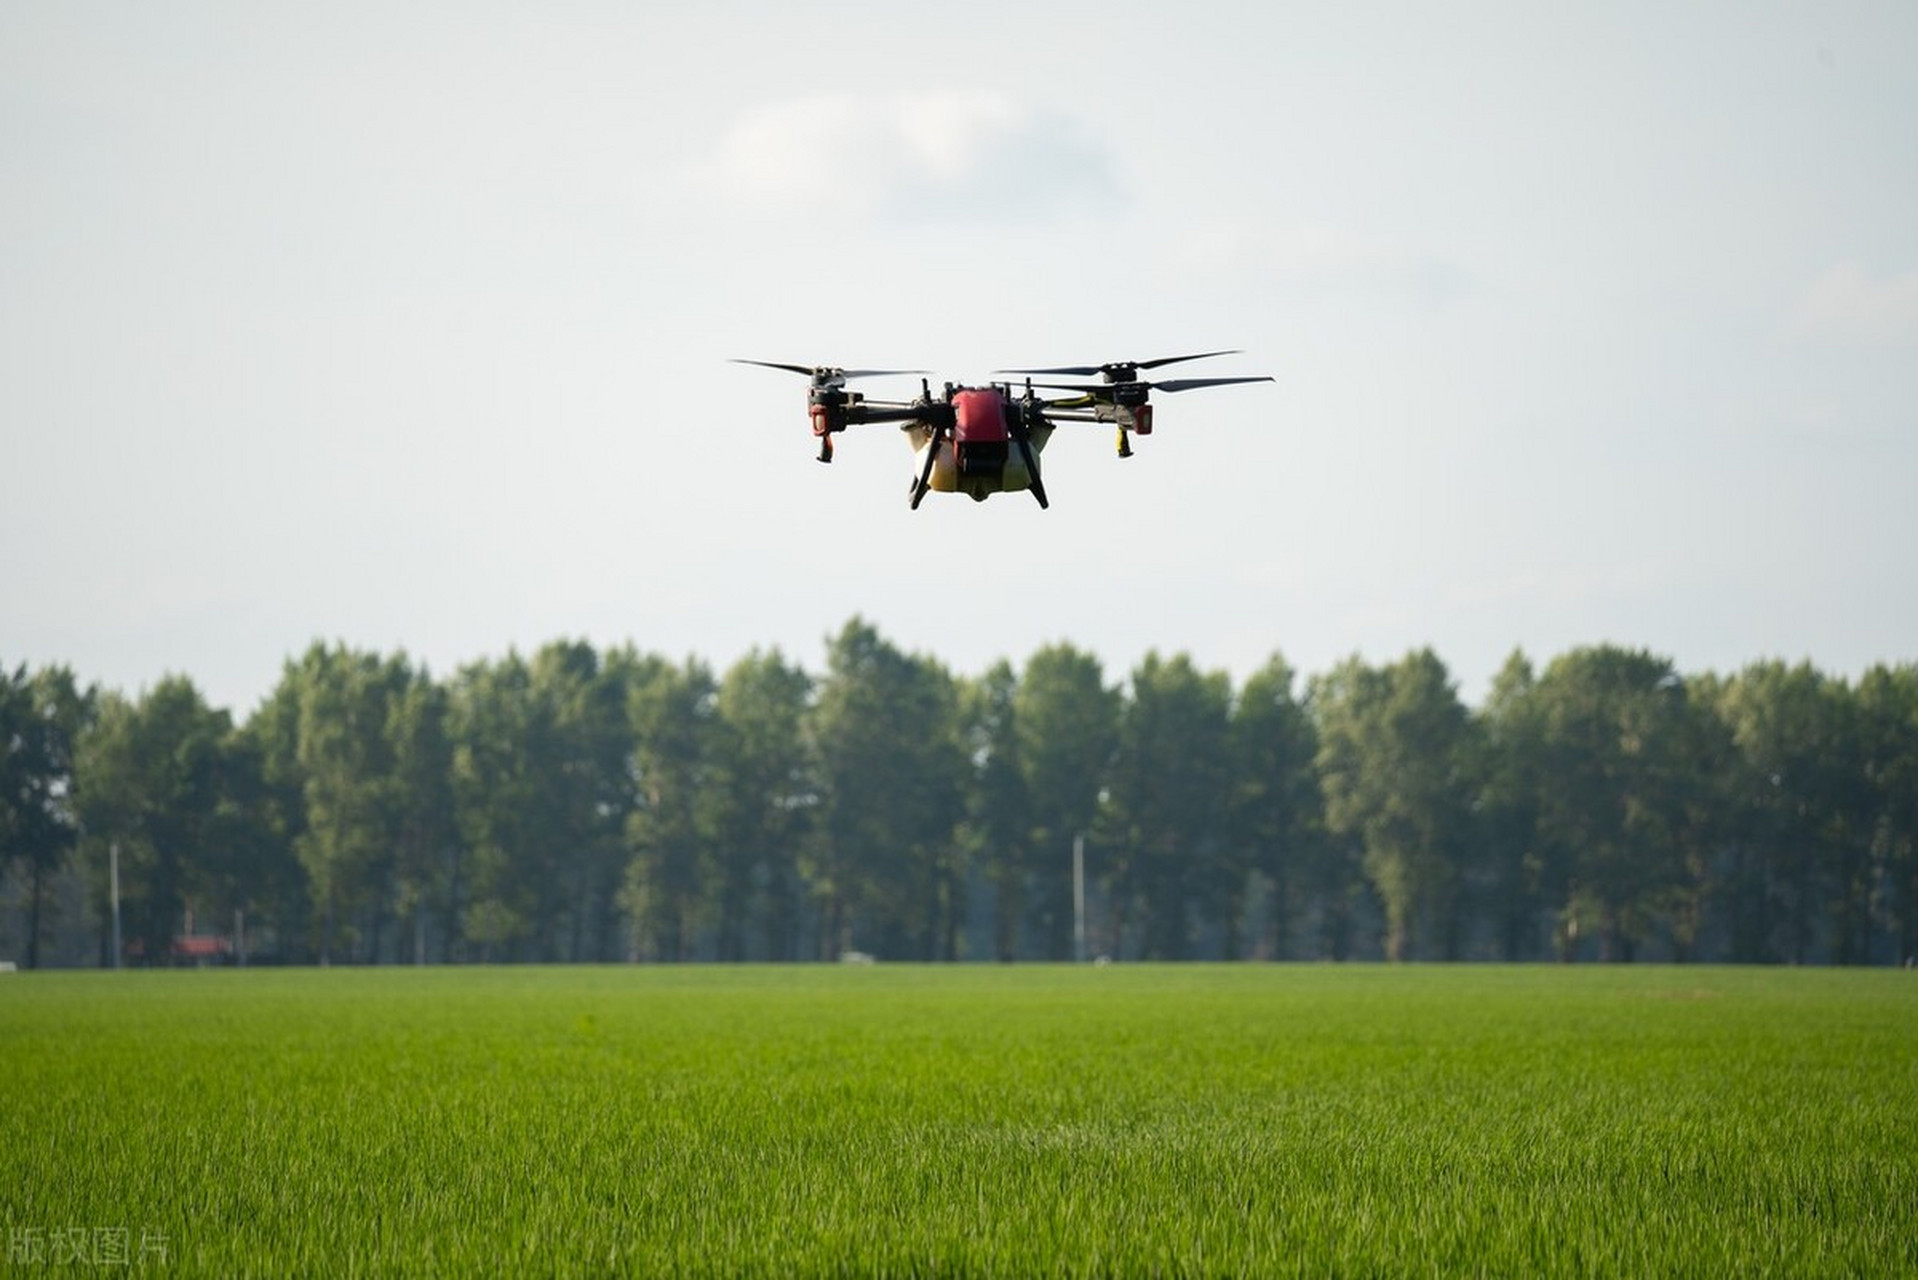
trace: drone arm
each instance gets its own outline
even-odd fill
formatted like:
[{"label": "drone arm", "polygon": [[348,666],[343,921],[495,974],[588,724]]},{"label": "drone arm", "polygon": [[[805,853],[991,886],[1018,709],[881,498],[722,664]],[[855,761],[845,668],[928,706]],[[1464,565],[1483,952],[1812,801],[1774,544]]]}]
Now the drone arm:
[{"label": "drone arm", "polygon": [[1135,428],[1146,434],[1150,431],[1150,418],[1140,420],[1139,413],[1149,414],[1149,408],[1134,411],[1123,418],[1120,412],[1108,403],[1095,403],[1094,409],[1086,410],[1061,411],[1049,408],[1044,415],[1049,424],[1072,422],[1115,424],[1117,431],[1117,454],[1121,459],[1133,456],[1129,439],[1130,431]]},{"label": "drone arm", "polygon": [[921,404],[876,402],[862,402],[847,406],[846,421],[850,424],[866,423],[905,422],[926,419],[928,406]]}]

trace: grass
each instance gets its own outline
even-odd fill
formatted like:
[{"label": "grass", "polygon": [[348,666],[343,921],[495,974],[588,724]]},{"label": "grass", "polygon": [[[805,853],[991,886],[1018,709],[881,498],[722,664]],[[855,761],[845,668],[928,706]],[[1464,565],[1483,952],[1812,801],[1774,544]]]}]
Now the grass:
[{"label": "grass", "polygon": [[[1918,976],[1898,971],[1214,966],[876,968],[575,968],[33,974],[0,980],[0,1219],[17,1273],[57,1272],[57,1231],[125,1229],[134,1272],[233,1276],[449,1274],[1330,1275],[1918,1275]],[[63,1269],[98,1272],[98,1253]]]}]

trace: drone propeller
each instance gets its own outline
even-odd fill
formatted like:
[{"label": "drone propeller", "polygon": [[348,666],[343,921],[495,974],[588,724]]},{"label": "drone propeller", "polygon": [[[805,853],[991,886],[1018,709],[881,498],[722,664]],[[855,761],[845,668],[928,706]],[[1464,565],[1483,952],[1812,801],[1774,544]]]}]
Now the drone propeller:
[{"label": "drone propeller", "polygon": [[811,378],[815,385],[827,385],[857,378],[925,373],[922,370],[874,369],[847,369],[829,366],[816,366],[812,367],[786,363],[734,358],[731,362],[770,368],[797,373]]},{"label": "drone propeller", "polygon": [[1268,375],[1216,378],[1176,379],[1154,382],[1136,380],[1112,381],[1102,384],[1043,383],[1038,385],[1077,394],[1077,400],[1049,402],[1060,407],[1084,409],[1091,405],[1096,418],[1117,424],[1117,453],[1122,458],[1133,456],[1128,437],[1132,429],[1146,435],[1151,429],[1150,392],[1157,390],[1172,393],[1208,387],[1275,381]]},{"label": "drone propeller", "polygon": [[[1120,385],[1172,393],[1205,387],[1275,381],[1270,375],[1258,376],[1192,379],[1175,379],[1157,382],[1132,382]],[[1064,384],[1038,383],[1047,389],[1071,391],[1098,398],[1110,398],[1118,388],[1110,384]]]},{"label": "drone propeller", "polygon": [[1112,362],[1095,366],[1072,366],[1045,368],[996,370],[1001,373],[1075,376],[1101,375],[1111,384],[1136,382],[1138,371],[1187,361],[1240,353],[1235,349],[1159,358],[1151,360]]}]

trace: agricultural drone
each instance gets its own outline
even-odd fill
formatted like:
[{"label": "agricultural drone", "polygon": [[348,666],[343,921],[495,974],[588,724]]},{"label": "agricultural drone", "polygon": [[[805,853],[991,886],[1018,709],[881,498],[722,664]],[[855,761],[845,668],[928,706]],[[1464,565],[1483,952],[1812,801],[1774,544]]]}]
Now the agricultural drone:
[{"label": "agricultural drone", "polygon": [[[1118,456],[1131,457],[1130,435],[1150,435],[1153,429],[1152,391],[1173,393],[1206,387],[1274,381],[1268,376],[1143,380],[1140,372],[1176,363],[1238,353],[1234,351],[1216,351],[1141,361],[994,371],[1024,377],[1023,390],[1016,393],[1010,381],[968,386],[947,382],[938,400],[922,375],[920,395],[909,401],[877,401],[845,388],[853,379],[924,374],[923,370],[852,369],[750,360],[733,361],[797,373],[810,379],[807,400],[811,430],[820,443],[819,462],[833,461],[833,436],[853,424],[896,422],[914,450],[915,462],[909,497],[915,511],[928,492],[964,493],[979,502],[995,493],[1029,490],[1043,509],[1049,505],[1038,459],[1059,423],[1100,422],[1116,425]],[[1033,377],[1094,377],[1103,378],[1099,383],[1033,382]],[[1068,393],[1058,398],[1041,398],[1034,388]]]}]

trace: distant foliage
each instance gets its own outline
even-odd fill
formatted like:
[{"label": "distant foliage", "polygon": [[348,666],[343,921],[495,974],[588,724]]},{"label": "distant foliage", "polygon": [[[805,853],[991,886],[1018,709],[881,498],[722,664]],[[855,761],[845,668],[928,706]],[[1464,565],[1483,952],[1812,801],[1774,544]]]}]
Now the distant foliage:
[{"label": "distant foliage", "polygon": [[[1703,960],[1760,963],[1908,964],[1918,949],[1918,666],[1875,667],[1855,683],[1775,661],[1688,678],[1660,656],[1606,645],[1572,650],[1540,668],[1514,653],[1481,709],[1464,706],[1441,659],[1426,649],[1379,667],[1354,658],[1304,680],[1278,655],[1240,686],[1180,655],[1149,654],[1122,683],[1069,643],[965,678],[854,619],[829,641],[823,674],[757,651],[726,670],[569,641],[470,665],[442,680],[407,659],[318,644],[285,665],[278,686],[241,725],[177,675],[136,697],[80,688],[66,669],[0,671],[0,957],[34,965],[111,962],[116,865],[122,962],[360,963],[880,959],[1263,958]],[[1084,883],[1072,880],[1074,841],[1083,848]]]}]

